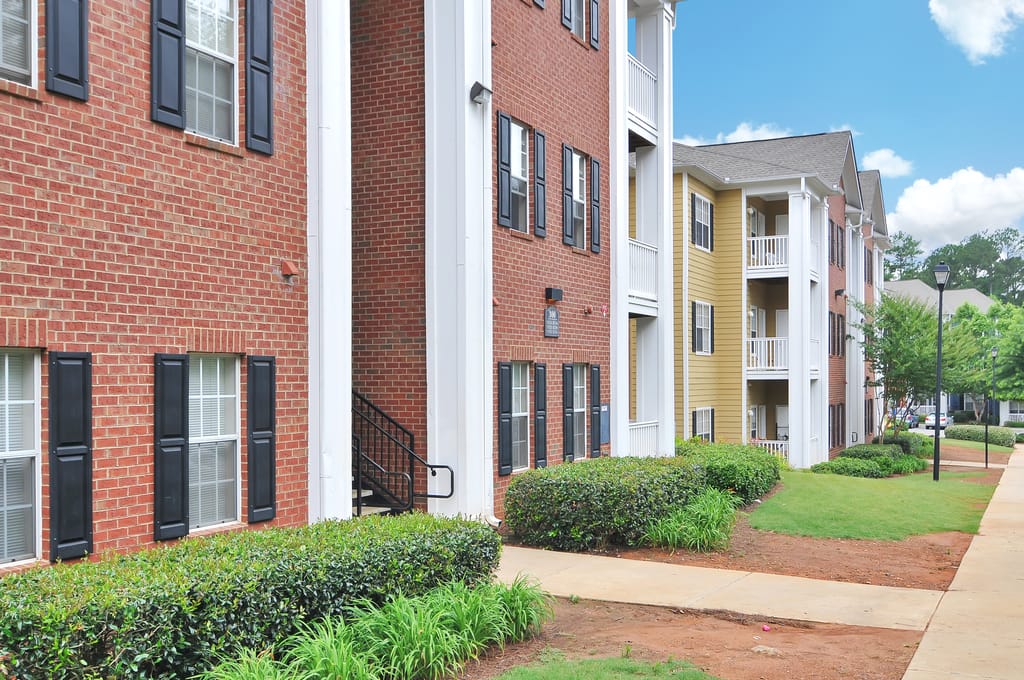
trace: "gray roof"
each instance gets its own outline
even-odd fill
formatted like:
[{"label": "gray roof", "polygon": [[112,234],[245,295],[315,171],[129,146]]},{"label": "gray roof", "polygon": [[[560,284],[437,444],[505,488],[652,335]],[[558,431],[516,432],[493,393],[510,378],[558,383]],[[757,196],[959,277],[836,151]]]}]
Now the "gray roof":
[{"label": "gray roof", "polygon": [[839,132],[695,147],[674,143],[674,165],[697,165],[717,176],[732,182],[809,175],[816,175],[829,186],[839,183],[844,171],[846,159],[852,145],[852,135],[848,130]]},{"label": "gray roof", "polygon": [[868,170],[858,172],[861,188],[864,207],[875,224],[874,233],[881,235],[888,236],[883,194],[881,188],[881,178],[879,170]]},{"label": "gray roof", "polygon": [[[925,303],[931,306],[937,306],[937,290],[918,278],[909,280],[887,281],[884,284],[885,291],[894,296],[907,298]],[[971,304],[979,309],[983,313],[987,313],[990,307],[997,302],[977,289],[971,289],[944,290],[944,315],[951,315],[964,304]]]}]

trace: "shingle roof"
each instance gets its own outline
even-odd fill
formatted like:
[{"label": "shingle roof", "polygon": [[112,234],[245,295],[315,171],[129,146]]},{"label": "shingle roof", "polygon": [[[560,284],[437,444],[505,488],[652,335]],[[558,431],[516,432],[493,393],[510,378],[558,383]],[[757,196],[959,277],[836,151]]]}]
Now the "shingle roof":
[{"label": "shingle roof", "polygon": [[876,169],[858,172],[864,205],[868,213],[875,221],[875,233],[888,235],[884,204],[882,197],[880,172]]},{"label": "shingle roof", "polygon": [[[916,300],[932,306],[937,306],[937,290],[920,279],[888,281],[884,283],[885,291],[891,295]],[[944,304],[952,313],[964,304],[971,304],[978,308],[982,313],[987,313],[988,309],[997,302],[974,287],[969,289],[949,290],[944,290]]]},{"label": "shingle roof", "polygon": [[805,175],[816,175],[828,185],[838,184],[843,173],[852,138],[850,131],[839,132],[695,147],[674,143],[674,165],[697,165],[719,177],[726,178],[733,182]]}]

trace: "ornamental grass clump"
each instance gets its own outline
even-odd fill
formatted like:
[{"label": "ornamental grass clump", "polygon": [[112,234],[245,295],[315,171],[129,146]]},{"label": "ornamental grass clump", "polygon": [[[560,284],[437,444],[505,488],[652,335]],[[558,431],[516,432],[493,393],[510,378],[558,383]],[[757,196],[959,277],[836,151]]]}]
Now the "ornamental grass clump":
[{"label": "ornamental grass clump", "polygon": [[733,494],[709,488],[701,492],[683,508],[653,522],[648,529],[645,540],[648,544],[673,550],[682,549],[705,552],[727,548],[735,524],[737,507],[742,503],[741,499]]}]

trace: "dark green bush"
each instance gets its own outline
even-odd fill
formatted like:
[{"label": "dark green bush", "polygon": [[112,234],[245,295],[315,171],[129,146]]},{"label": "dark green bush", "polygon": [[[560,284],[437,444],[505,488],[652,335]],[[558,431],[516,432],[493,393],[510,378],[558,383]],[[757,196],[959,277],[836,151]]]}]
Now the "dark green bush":
[{"label": "dark green bush", "polygon": [[[946,440],[960,440],[984,442],[986,429],[984,425],[950,425],[945,432]],[[993,444],[1004,446],[1013,447],[1015,440],[1015,434],[1012,429],[1005,427],[988,427],[988,441]]]},{"label": "dark green bush", "polygon": [[817,473],[824,473],[858,477],[877,478],[882,478],[888,475],[880,467],[876,460],[867,460],[855,458],[840,458],[816,464],[811,466],[811,471]]},{"label": "dark green bush", "polygon": [[958,410],[952,412],[952,422],[961,424],[977,422],[975,416],[974,410]]},{"label": "dark green bush", "polygon": [[220,656],[240,647],[261,650],[294,633],[298,622],[339,615],[360,597],[379,602],[396,590],[412,596],[453,579],[473,583],[487,579],[496,566],[501,543],[494,532],[478,523],[413,514],[394,518],[371,518],[348,522],[323,522],[304,528],[237,532],[184,540],[174,545],[122,555],[106,555],[102,560],[36,569],[0,579],[0,653],[10,653],[11,674],[22,680],[59,677],[173,678],[190,677],[209,668]]},{"label": "dark green bush", "polygon": [[677,454],[703,468],[707,485],[722,491],[731,491],[741,498],[744,503],[749,503],[769,492],[781,478],[782,460],[761,447],[730,444],[699,444],[686,442],[676,447]]},{"label": "dark green bush", "polygon": [[892,459],[904,454],[903,450],[899,445],[893,444],[860,444],[841,451],[838,455],[840,457],[864,459],[873,459],[879,457],[884,457]]},{"label": "dark green bush", "polygon": [[895,444],[901,447],[905,455],[925,456],[929,454],[933,445],[933,440],[931,436],[913,432],[902,432],[897,436],[893,435],[891,431],[887,431],[883,437],[876,437],[874,441],[877,444]]},{"label": "dark green bush", "polygon": [[1020,432],[1016,433],[1015,439],[1016,443],[1024,443],[1024,432]]},{"label": "dark green bush", "polygon": [[572,551],[580,551],[608,544],[634,546],[640,544],[650,519],[666,515],[685,504],[703,485],[703,474],[692,463],[680,458],[653,458],[621,457],[589,460],[521,473],[511,479],[505,500],[505,521],[509,530],[526,544]]},{"label": "dark green bush", "polygon": [[890,461],[890,475],[900,475],[909,474],[923,470],[928,467],[928,463],[924,460],[916,456],[901,455]]},{"label": "dark green bush", "polygon": [[1024,421],[1008,421],[1002,426],[1013,428],[1024,428]]}]

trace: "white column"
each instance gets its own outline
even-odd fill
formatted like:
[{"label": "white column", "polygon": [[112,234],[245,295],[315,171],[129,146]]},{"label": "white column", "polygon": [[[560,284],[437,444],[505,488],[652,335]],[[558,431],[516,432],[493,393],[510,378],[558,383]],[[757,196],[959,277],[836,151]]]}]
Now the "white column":
[{"label": "white column", "polygon": [[348,0],[312,0],[307,7],[308,58],[307,130],[309,299],[309,520],[351,517],[351,301],[352,297],[351,236],[351,108],[350,17]]},{"label": "white column", "polygon": [[870,443],[865,441],[865,409],[864,402],[866,393],[864,373],[864,353],[860,341],[862,334],[855,326],[860,323],[861,313],[853,303],[863,304],[864,300],[865,283],[864,239],[861,226],[848,229],[849,235],[848,259],[846,292],[847,298],[846,318],[847,322],[847,334],[852,340],[845,341],[847,378],[846,383],[846,440],[848,445]]},{"label": "white column", "polygon": [[[426,191],[425,228],[426,251],[427,431],[430,463],[452,466],[455,472],[454,496],[449,499],[432,499],[427,503],[430,513],[484,517],[493,513],[492,428],[494,417],[492,393],[492,239],[490,104],[476,104],[468,97],[472,84],[477,81],[491,89],[491,6],[488,0],[424,0],[425,63]],[[428,480],[430,492],[446,492],[447,478],[443,474]]]},{"label": "white column", "polygon": [[811,441],[811,410],[810,369],[812,347],[810,341],[811,310],[810,281],[809,277],[811,250],[810,244],[811,222],[810,196],[804,191],[789,192],[789,218],[790,252],[788,301],[789,329],[789,376],[788,380],[789,404],[790,459],[795,467],[805,467],[809,465]]},{"label": "white column", "polygon": [[626,111],[628,95],[627,40],[626,30],[627,20],[626,3],[612,2],[609,6],[609,43],[610,66],[609,138],[610,240],[611,313],[610,334],[610,449],[613,456],[627,455],[630,450],[629,422],[630,344],[629,321],[629,161],[627,116]]}]

